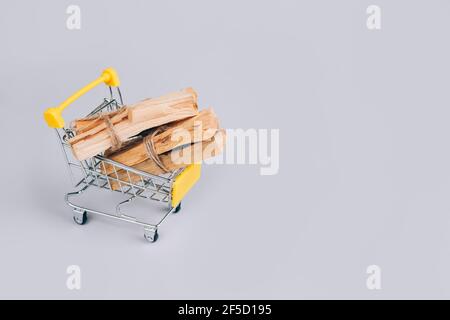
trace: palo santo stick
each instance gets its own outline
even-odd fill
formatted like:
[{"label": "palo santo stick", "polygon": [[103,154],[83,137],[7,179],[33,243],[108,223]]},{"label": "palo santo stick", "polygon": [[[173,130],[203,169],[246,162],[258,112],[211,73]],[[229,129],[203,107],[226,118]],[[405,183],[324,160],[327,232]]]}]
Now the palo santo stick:
[{"label": "palo santo stick", "polygon": [[[169,151],[181,145],[186,144],[185,139],[189,140],[189,143],[193,143],[211,139],[215,134],[219,128],[219,122],[217,116],[212,108],[210,108],[201,111],[197,116],[171,123],[164,128],[164,131],[154,136],[154,145],[157,152],[159,154]],[[189,139],[185,135],[189,134]],[[174,139],[177,135],[179,139]]]},{"label": "palo santo stick", "polygon": [[[163,108],[181,104],[186,102],[190,103],[197,104],[197,94],[193,88],[187,88],[177,92],[167,94],[157,98],[151,98],[145,99],[138,103],[129,106],[127,107],[139,110],[133,111],[127,110],[131,115],[135,117],[134,122],[148,120],[155,116],[156,108]],[[90,126],[98,122],[98,116],[86,117],[88,118],[77,119],[73,121],[71,127],[79,133],[89,130],[89,126]],[[125,109],[119,109],[121,110],[104,113],[111,117]],[[140,114],[146,113],[147,111],[146,117],[139,117]],[[153,110],[145,110],[150,107]]]},{"label": "palo santo stick", "polygon": [[173,112],[176,112],[180,105],[184,105],[186,104],[193,105],[197,105],[197,95],[195,91],[191,88],[186,88],[179,92],[167,94],[158,98],[147,99],[136,104],[130,106],[128,113],[129,113],[129,119],[132,123],[137,122],[145,121],[159,117],[163,114],[169,114]]},{"label": "palo santo stick", "polygon": [[[77,119],[73,121],[72,120],[71,127],[74,131],[75,129],[76,134],[78,135],[84,132],[88,131],[103,122],[105,122],[99,117],[101,116],[92,116],[87,118]],[[111,119],[116,115],[120,113],[123,115],[118,119],[118,121],[117,122],[128,116],[128,112],[125,108],[121,108],[121,109],[115,111],[104,113],[102,113],[102,115],[107,116]]]},{"label": "palo santo stick", "polygon": [[[225,144],[226,134],[225,130],[221,129],[209,140],[195,143],[161,154],[159,157],[164,167],[171,171],[185,167],[190,164],[200,162],[205,159],[213,157],[220,154],[223,150]],[[139,183],[141,180],[141,176],[124,170],[117,170],[117,175],[116,172],[110,174],[110,183],[113,190],[120,189],[121,186],[129,186],[124,182],[133,183]],[[166,173],[152,159],[148,159],[145,161],[140,163],[132,168],[155,175],[160,175]],[[120,184],[116,179],[123,181],[125,181]]]},{"label": "palo santo stick", "polygon": [[[107,128],[106,122],[99,116],[97,117],[90,117],[85,119],[81,119],[73,121],[72,127],[77,133],[77,135],[69,141],[72,145],[84,139],[90,135],[94,135],[99,132]],[[112,112],[102,114],[103,117],[108,117],[113,125],[117,124],[128,116],[128,111],[124,108],[120,109],[120,110]]]},{"label": "palo santo stick", "polygon": [[[213,110],[210,108],[200,112],[197,116],[174,122],[164,127],[164,130],[153,137],[153,144],[156,154],[162,154],[184,144],[188,144],[211,139],[217,131],[219,127],[218,120]],[[110,159],[128,166],[133,166],[144,161],[149,158],[147,148],[144,141],[141,139],[139,143],[135,143],[121,150],[115,152],[107,156]],[[106,165],[106,174],[112,173],[114,169],[111,165]]]},{"label": "palo santo stick", "polygon": [[[194,116],[198,114],[197,102],[192,99],[197,95],[190,88],[187,92],[183,91],[168,95],[172,101],[186,100],[180,103],[170,104],[161,102],[159,107],[150,99],[145,100],[136,105],[132,105],[128,107],[123,111],[113,115],[110,119],[114,132],[112,133],[106,122],[101,120],[88,130],[82,130],[83,132],[69,140],[73,153],[77,159],[81,161],[101,153],[113,146],[112,138],[112,134],[120,141],[125,142],[131,137],[136,135],[145,130],[165,124]],[[138,113],[143,115],[143,121],[136,121],[137,119],[133,122],[129,120],[130,111],[136,107],[140,108]],[[148,119],[145,114],[153,116]],[[161,98],[158,98],[157,101],[165,101]],[[178,100],[173,97],[182,96]],[[185,97],[190,95],[191,99]]]}]

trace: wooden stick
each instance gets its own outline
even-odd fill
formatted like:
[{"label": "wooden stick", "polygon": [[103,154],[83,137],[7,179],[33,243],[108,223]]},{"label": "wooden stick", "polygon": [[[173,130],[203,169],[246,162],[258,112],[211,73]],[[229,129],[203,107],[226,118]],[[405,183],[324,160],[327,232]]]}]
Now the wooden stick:
[{"label": "wooden stick", "polygon": [[[71,124],[71,128],[75,131],[77,135],[90,130],[102,122],[105,122],[99,117],[101,116],[93,116],[85,118],[73,120]],[[102,113],[102,115],[107,116],[111,119],[116,115],[121,112],[123,117],[122,116],[119,120],[118,118],[119,121],[128,116],[128,111],[123,108],[120,109],[115,111],[110,112]]]},{"label": "wooden stick", "polygon": [[90,136],[100,132],[101,131],[107,129],[107,125],[101,116],[108,117],[112,124],[115,125],[124,119],[128,117],[128,112],[124,107],[121,110],[109,113],[105,113],[100,116],[96,117],[92,117],[85,119],[75,120],[72,125],[75,130],[77,131],[77,135],[68,142],[75,145],[77,142],[87,138]]},{"label": "wooden stick", "polygon": [[[210,140],[196,143],[174,150],[165,153],[160,155],[160,160],[167,169],[171,171],[181,168],[193,163],[198,163],[205,159],[213,157],[220,154],[223,150],[225,143],[226,133],[223,129],[216,132],[216,133]],[[116,172],[110,174],[110,183],[113,190],[120,189],[120,183],[116,179],[130,183],[137,183],[141,180],[141,176],[124,170],[117,170],[117,175]],[[153,160],[148,159],[132,167],[135,169],[156,175],[160,175],[165,173]],[[122,186],[130,186],[125,183],[122,183]]]},{"label": "wooden stick", "polygon": [[[218,120],[212,108],[210,108],[200,112],[197,116],[183,120],[174,122],[166,126],[163,126],[164,130],[153,137],[153,144],[156,154],[162,154],[184,144],[188,144],[211,139],[219,128]],[[147,148],[142,139],[139,143],[135,143],[111,154],[107,155],[108,158],[115,161],[128,166],[133,166],[144,161],[149,158]],[[113,166],[107,165],[106,174],[110,174],[114,170]]]},{"label": "wooden stick", "polygon": [[176,112],[180,105],[197,105],[197,95],[195,91],[191,88],[186,88],[179,92],[167,94],[158,98],[147,99],[136,104],[130,106],[129,111],[129,119],[132,123],[150,120],[160,116],[162,114]]},{"label": "wooden stick", "polygon": [[[157,104],[154,103],[153,99],[149,99],[143,101],[138,104],[127,107],[124,111],[114,114],[110,119],[114,132],[109,129],[106,121],[95,120],[87,130],[83,129],[81,133],[69,140],[74,156],[81,161],[101,153],[112,147],[112,135],[114,134],[117,139],[123,142],[145,130],[165,124],[194,116],[198,114],[198,108],[195,100],[197,95],[189,88],[188,92],[184,91],[168,95],[170,99],[171,103],[165,103],[163,98],[154,99],[161,103]],[[134,115],[135,119],[132,123],[129,118],[134,108],[139,108],[138,114]],[[143,120],[137,121],[137,117],[142,115]],[[179,101],[185,99],[185,101],[178,103]],[[188,96],[192,97],[189,99],[185,98]],[[151,114],[151,118],[147,117]],[[179,99],[174,97],[181,97]]]}]

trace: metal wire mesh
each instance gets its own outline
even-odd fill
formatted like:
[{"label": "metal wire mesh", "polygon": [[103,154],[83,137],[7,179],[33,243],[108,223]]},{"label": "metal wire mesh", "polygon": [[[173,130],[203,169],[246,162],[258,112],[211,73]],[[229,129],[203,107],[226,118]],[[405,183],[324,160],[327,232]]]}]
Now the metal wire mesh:
[{"label": "metal wire mesh", "polygon": [[[62,146],[71,177],[72,181],[76,186],[87,185],[118,192],[137,197],[163,202],[170,202],[170,195],[171,185],[174,179],[182,170],[178,170],[162,175],[155,175],[141,171],[106,158],[101,154],[83,161],[79,161],[73,157],[68,140],[75,136],[75,132],[69,128],[64,128],[56,131]],[[91,112],[86,116],[94,116],[101,113],[119,110],[122,106],[115,99],[110,100],[106,99]],[[74,172],[77,169],[82,172],[82,176],[81,180],[76,180]]]}]

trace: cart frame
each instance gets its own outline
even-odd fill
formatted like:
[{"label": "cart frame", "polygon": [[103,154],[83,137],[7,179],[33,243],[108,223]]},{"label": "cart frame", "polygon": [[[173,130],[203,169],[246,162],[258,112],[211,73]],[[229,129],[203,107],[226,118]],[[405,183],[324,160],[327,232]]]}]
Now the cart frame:
[{"label": "cart frame", "polygon": [[[64,120],[57,120],[57,125],[44,114],[49,126],[55,128],[58,140],[62,149],[72,183],[78,190],[65,194],[65,202],[73,209],[73,220],[78,224],[82,225],[86,223],[88,213],[95,214],[142,226],[144,230],[144,238],[150,242],[155,242],[158,238],[158,229],[170,214],[179,212],[181,208],[181,201],[184,196],[199,179],[201,170],[201,164],[192,164],[183,169],[176,170],[162,175],[155,175],[141,171],[106,158],[103,153],[82,161],[74,158],[68,140],[77,134],[70,128],[64,127]],[[101,211],[75,204],[71,199],[81,194],[92,187],[118,192],[130,196],[117,204],[113,213]],[[123,213],[122,207],[138,198],[151,200],[167,204],[167,209],[160,220],[156,223],[152,223],[139,219],[134,216]],[[118,78],[113,69],[108,69],[103,72],[113,70],[117,81],[109,86],[110,98],[105,98],[103,102],[92,110],[87,116],[94,116],[106,112],[115,111],[123,107],[122,95],[118,83]],[[70,103],[86,92],[85,87],[69,99],[73,99]],[[77,180],[74,173],[74,169],[81,173],[81,179]],[[112,86],[116,86],[118,99],[114,96]],[[113,168],[113,173],[107,174],[106,167]],[[111,187],[113,183],[117,184],[115,188]],[[50,110],[56,108],[49,108],[46,112]],[[107,84],[106,80],[101,80]],[[102,81],[95,80],[99,83]]]}]

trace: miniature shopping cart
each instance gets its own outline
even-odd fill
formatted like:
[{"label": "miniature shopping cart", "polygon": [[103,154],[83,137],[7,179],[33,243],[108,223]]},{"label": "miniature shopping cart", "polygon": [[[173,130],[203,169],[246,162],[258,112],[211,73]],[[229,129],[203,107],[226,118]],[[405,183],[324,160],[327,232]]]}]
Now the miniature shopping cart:
[{"label": "miniature shopping cart", "polygon": [[[144,230],[144,238],[151,242],[155,242],[158,238],[158,229],[170,214],[179,212],[181,205],[181,200],[197,181],[200,176],[201,164],[192,164],[183,169],[176,170],[162,175],[155,175],[147,173],[105,158],[103,154],[99,154],[91,158],[81,161],[74,158],[68,140],[76,135],[75,131],[65,126],[62,111],[69,105],[81,96],[101,83],[105,83],[109,88],[109,96],[87,116],[92,116],[117,110],[123,107],[122,96],[119,87],[119,79],[115,69],[109,68],[104,70],[100,77],[77,92],[56,108],[50,108],[45,111],[44,116],[48,126],[55,129],[67,163],[72,182],[77,190],[66,194],[65,200],[68,205],[73,208],[73,219],[77,224],[82,225],[86,223],[88,213],[96,214],[142,226]],[[75,204],[71,201],[72,197],[82,194],[91,186],[105,190],[119,192],[126,196],[125,200],[118,202],[113,213],[95,210]],[[139,198],[165,203],[167,208],[157,223],[150,223],[134,216],[123,213],[121,207]],[[81,178],[75,179],[74,170],[81,173]],[[106,167],[112,168],[114,173],[106,174]],[[118,184],[121,188],[113,188],[111,183]],[[127,173],[118,175],[118,171]],[[135,176],[141,178],[136,182]],[[112,91],[117,91],[116,95]]]}]

